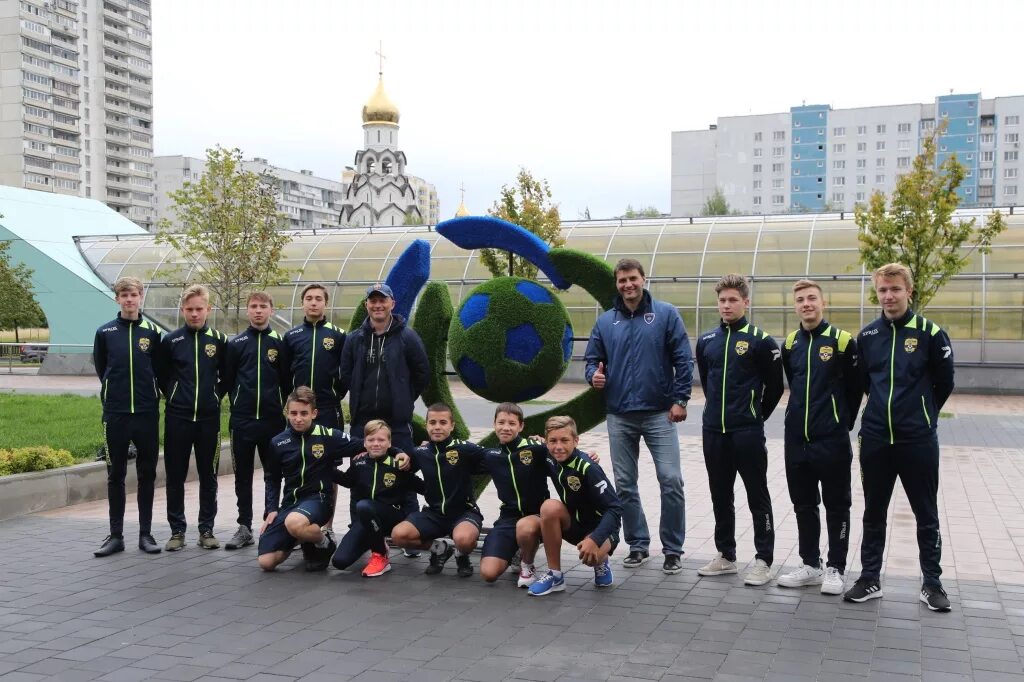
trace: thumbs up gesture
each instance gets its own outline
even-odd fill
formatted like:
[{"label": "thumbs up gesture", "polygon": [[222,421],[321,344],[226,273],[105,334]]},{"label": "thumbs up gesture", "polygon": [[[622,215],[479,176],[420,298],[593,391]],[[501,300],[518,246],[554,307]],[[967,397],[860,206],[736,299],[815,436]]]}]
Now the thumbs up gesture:
[{"label": "thumbs up gesture", "polygon": [[603,389],[606,384],[606,376],[603,362],[599,362],[597,370],[592,376],[591,383],[594,388],[599,389]]}]

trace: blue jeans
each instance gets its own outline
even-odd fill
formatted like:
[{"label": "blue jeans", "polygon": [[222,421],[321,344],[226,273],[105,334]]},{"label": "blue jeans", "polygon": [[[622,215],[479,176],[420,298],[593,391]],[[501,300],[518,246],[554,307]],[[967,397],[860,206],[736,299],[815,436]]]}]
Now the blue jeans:
[{"label": "blue jeans", "polygon": [[681,555],[685,536],[685,501],[679,440],[675,424],[669,421],[667,411],[646,411],[607,415],[607,428],[617,493],[623,507],[623,537],[631,551],[649,551],[650,535],[638,488],[639,443],[641,435],[652,455],[661,492],[661,510],[660,537],[664,553]]}]

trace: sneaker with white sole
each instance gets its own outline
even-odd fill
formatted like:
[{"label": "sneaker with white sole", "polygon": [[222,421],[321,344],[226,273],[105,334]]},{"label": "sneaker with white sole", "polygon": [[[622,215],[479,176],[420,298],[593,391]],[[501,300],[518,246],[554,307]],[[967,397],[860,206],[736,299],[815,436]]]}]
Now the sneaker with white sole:
[{"label": "sneaker with white sole", "polygon": [[599,588],[608,587],[614,584],[614,579],[609,560],[607,558],[602,564],[594,568],[595,577],[594,580],[595,586]]},{"label": "sneaker with white sole", "polygon": [[844,600],[849,602],[862,603],[872,599],[882,598],[883,594],[882,587],[879,580],[861,577],[857,580],[852,588],[844,593]]},{"label": "sneaker with white sole", "polygon": [[715,558],[697,570],[699,576],[714,576],[737,573],[737,567],[734,561],[724,558],[720,552]]},{"label": "sneaker with white sole", "polygon": [[744,584],[750,586],[762,586],[769,582],[770,578],[770,567],[763,559],[756,559],[753,566],[747,572],[744,577]]},{"label": "sneaker with white sole", "polygon": [[517,582],[517,586],[520,588],[524,588],[528,587],[534,583],[536,579],[535,569],[533,565],[522,562],[520,565],[519,576]]},{"label": "sneaker with white sole", "polygon": [[828,595],[842,595],[845,585],[843,573],[842,575],[837,568],[829,566],[825,570],[824,576],[821,585],[821,593]]},{"label": "sneaker with white sole", "polygon": [[528,592],[529,596],[545,596],[554,592],[565,591],[565,586],[564,577],[556,577],[550,570],[546,575],[537,580],[529,587]]},{"label": "sneaker with white sole", "polygon": [[951,605],[949,600],[947,594],[941,586],[934,586],[924,585],[921,590],[919,598],[930,610],[944,613],[951,611]]},{"label": "sneaker with white sole", "polygon": [[776,583],[780,586],[790,588],[795,588],[813,585],[821,585],[824,578],[824,573],[820,568],[804,564],[795,570],[791,572],[780,575]]}]

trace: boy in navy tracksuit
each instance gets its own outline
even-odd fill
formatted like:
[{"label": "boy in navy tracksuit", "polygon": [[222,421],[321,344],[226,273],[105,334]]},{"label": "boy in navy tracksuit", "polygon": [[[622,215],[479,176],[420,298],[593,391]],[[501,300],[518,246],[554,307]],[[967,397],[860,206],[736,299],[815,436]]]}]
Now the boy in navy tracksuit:
[{"label": "boy in navy tracksuit", "polygon": [[721,324],[702,334],[696,346],[696,358],[706,401],[703,416],[703,446],[715,518],[715,542],[720,554],[697,572],[705,576],[736,573],[734,485],[737,472],[743,480],[753,521],[756,555],[754,564],[743,578],[746,585],[764,585],[769,581],[774,547],[774,522],[767,482],[767,453],[763,424],[777,405],[783,393],[783,374],[780,351],[775,341],[763,330],[747,322],[745,315],[749,302],[749,287],[743,275],[730,274],[720,279],[716,286]]},{"label": "boy in navy tracksuit", "polygon": [[190,456],[194,448],[199,482],[200,505],[198,523],[200,535],[198,545],[205,549],[216,549],[220,544],[213,534],[217,505],[218,470],[220,445],[220,403],[225,391],[227,335],[206,326],[210,311],[209,292],[205,286],[197,285],[186,288],[182,295],[181,309],[186,325],[164,336],[161,345],[163,373],[162,389],[167,398],[165,409],[164,460],[166,473],[167,513],[172,535],[165,547],[166,551],[177,551],[184,547],[186,525],[184,491]]},{"label": "boy in navy tracksuit", "polygon": [[939,475],[939,448],[936,431],[940,411],[954,388],[954,366],[950,337],[937,325],[909,309],[913,286],[910,270],[902,264],[888,264],[873,272],[873,283],[884,314],[859,333],[860,370],[867,401],[861,420],[859,455],[865,498],[861,552],[862,574],[855,584],[843,597],[848,601],[861,602],[884,596],[879,581],[885,541],[887,511],[897,476],[901,481],[916,519],[923,586],[919,598],[931,611],[949,612],[951,604],[940,582],[941,539],[937,503]]},{"label": "boy in navy tracksuit", "polygon": [[139,548],[148,553],[160,553],[160,548],[151,535],[152,510],[158,450],[159,395],[158,390],[160,333],[154,324],[141,318],[144,285],[135,277],[124,277],[115,282],[114,289],[120,312],[115,319],[102,325],[95,334],[93,356],[96,373],[101,382],[101,394],[105,460],[106,461],[110,532],[94,555],[104,557],[124,550],[123,533],[126,494],[125,489],[129,444],[134,442],[137,451],[136,464],[138,485],[139,531]]},{"label": "boy in navy tracksuit", "polygon": [[458,577],[469,577],[473,571],[469,556],[476,546],[483,520],[473,494],[472,477],[482,464],[484,449],[475,444],[453,438],[454,423],[450,407],[437,403],[427,408],[426,423],[430,442],[427,447],[417,448],[411,455],[411,471],[422,471],[427,505],[423,510],[411,514],[392,530],[392,540],[398,547],[416,549],[431,549],[430,563],[425,572],[430,575],[440,574],[446,561],[455,553]]},{"label": "boy in navy tracksuit", "polygon": [[530,596],[543,596],[566,589],[561,568],[561,546],[563,539],[577,546],[580,560],[595,571],[595,584],[598,588],[613,585],[613,577],[608,558],[617,545],[622,513],[622,506],[611,483],[600,467],[577,449],[579,440],[575,422],[571,417],[560,416],[549,418],[544,428],[548,455],[545,460],[557,496],[543,502],[540,514],[544,547],[549,569],[547,574],[528,587]]},{"label": "boy in navy tracksuit", "polygon": [[297,542],[302,544],[307,570],[321,570],[326,568],[336,547],[323,528],[331,512],[329,498],[336,466],[346,457],[352,457],[363,451],[362,440],[350,441],[341,431],[313,423],[317,416],[315,393],[307,387],[300,387],[287,396],[286,411],[289,426],[272,440],[270,453],[265,470],[266,493],[265,504],[266,513],[258,544],[258,563],[263,570],[271,571],[287,559]]},{"label": "boy in navy tracksuit", "polygon": [[[832,326],[824,318],[825,303],[820,286],[812,280],[802,279],[794,284],[794,305],[802,326],[786,336],[781,353],[790,391],[785,417],[785,459],[788,487],[798,526],[799,552],[803,565],[777,579],[782,587],[821,585],[822,594],[842,595],[849,541],[852,451],[848,431],[853,428],[862,396],[857,358],[857,344],[849,333]],[[826,569],[821,569],[819,504],[822,500],[826,510],[829,548]]]},{"label": "boy in navy tracksuit", "polygon": [[303,290],[301,296],[304,315],[303,322],[285,333],[285,341],[290,351],[292,376],[290,382],[292,388],[307,386],[316,393],[318,408],[318,423],[326,427],[340,429],[344,426],[340,409],[339,366],[342,351],[346,338],[344,331],[325,319],[328,300],[326,288],[319,284],[309,284]]},{"label": "boy in navy tracksuit", "polygon": [[363,426],[363,444],[367,452],[354,457],[351,468],[344,472],[336,472],[334,478],[336,482],[352,489],[353,498],[357,498],[351,528],[342,538],[332,559],[333,566],[341,570],[346,569],[358,560],[368,549],[372,556],[362,572],[363,577],[377,577],[391,570],[386,539],[396,525],[405,519],[403,508],[408,493],[423,492],[423,481],[407,471],[402,470],[397,456],[400,451],[392,447],[390,428],[383,420],[371,420]]},{"label": "boy in navy tracksuit", "polygon": [[227,347],[225,387],[230,405],[230,438],[238,513],[238,530],[225,546],[229,551],[254,544],[251,528],[253,513],[252,484],[256,452],[265,467],[271,439],[285,428],[283,413],[283,394],[290,389],[290,352],[281,335],[269,325],[274,312],[272,299],[267,292],[254,292],[248,298],[246,311],[249,322],[249,327],[231,339]]}]

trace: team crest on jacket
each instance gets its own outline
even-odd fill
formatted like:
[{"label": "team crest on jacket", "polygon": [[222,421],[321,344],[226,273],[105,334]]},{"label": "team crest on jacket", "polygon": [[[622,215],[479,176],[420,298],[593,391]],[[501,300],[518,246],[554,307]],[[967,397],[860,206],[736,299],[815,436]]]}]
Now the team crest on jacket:
[{"label": "team crest on jacket", "polygon": [[521,450],[518,454],[520,460],[523,465],[528,465],[532,464],[533,458],[532,451],[528,450]]},{"label": "team crest on jacket", "polygon": [[580,490],[581,486],[580,478],[571,475],[566,478],[567,484],[571,490],[576,491]]},{"label": "team crest on jacket", "polygon": [[312,445],[311,451],[315,459],[320,459],[324,454],[324,445],[318,443]]},{"label": "team crest on jacket", "polygon": [[383,482],[385,487],[390,488],[395,484],[396,480],[396,475],[390,472],[386,472],[383,476]]},{"label": "team crest on jacket", "polygon": [[918,343],[918,338],[906,338],[904,344],[904,348],[906,353],[912,353],[916,350]]},{"label": "team crest on jacket", "polygon": [[819,350],[819,356],[822,361],[825,362],[829,361],[833,357],[834,350],[832,346],[822,346]]},{"label": "team crest on jacket", "polygon": [[454,465],[458,463],[459,459],[459,455],[458,450],[452,449],[446,451],[445,456],[449,464]]},{"label": "team crest on jacket", "polygon": [[644,321],[649,325],[653,323],[656,317],[655,313],[652,312],[644,314]]},{"label": "team crest on jacket", "polygon": [[334,338],[330,337],[324,337],[323,340],[323,348],[328,351],[332,350],[335,346],[335,342]]},{"label": "team crest on jacket", "polygon": [[216,355],[217,349],[216,344],[206,344],[204,348],[205,353],[208,357],[212,358]]},{"label": "team crest on jacket", "polygon": [[267,356],[268,362],[275,363],[278,357],[278,350],[272,348],[268,349]]},{"label": "team crest on jacket", "polygon": [[150,348],[150,338],[140,338],[138,341],[138,347],[140,351],[144,352],[148,352]]},{"label": "team crest on jacket", "polygon": [[749,343],[746,341],[736,341],[735,348],[737,355],[744,355],[748,351],[749,347]]}]

